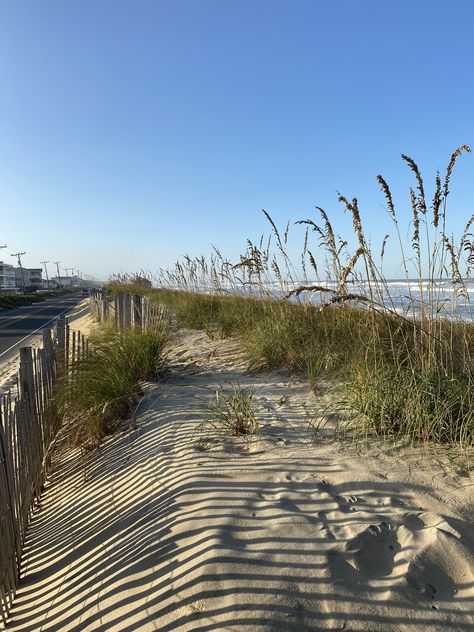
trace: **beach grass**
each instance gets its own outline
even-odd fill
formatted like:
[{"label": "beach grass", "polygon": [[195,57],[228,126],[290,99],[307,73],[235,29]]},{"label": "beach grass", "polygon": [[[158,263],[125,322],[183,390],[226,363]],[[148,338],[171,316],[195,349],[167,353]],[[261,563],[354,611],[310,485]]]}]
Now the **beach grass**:
[{"label": "beach grass", "polygon": [[229,437],[242,438],[247,448],[250,447],[251,442],[259,439],[261,434],[259,422],[254,403],[254,391],[250,388],[243,388],[239,383],[231,385],[227,388],[220,388],[214,391],[211,398],[206,398],[201,407],[201,420],[198,427],[198,433],[200,434],[199,445],[204,446]]},{"label": "beach grass", "polygon": [[169,338],[168,332],[162,328],[152,328],[146,331],[132,329],[118,332],[110,327],[102,327],[90,338],[87,356],[72,363],[60,381],[56,401],[59,413],[70,442],[75,445],[86,446],[96,446],[122,420],[129,418],[137,399],[141,392],[141,383],[162,375],[166,368],[166,348]]},{"label": "beach grass", "polygon": [[[409,190],[410,217],[405,227],[398,216],[389,185],[381,175],[376,178],[384,196],[387,235],[377,248],[367,235],[357,201],[339,194],[338,200],[352,221],[352,235],[340,238],[326,212],[318,207],[315,219],[302,219],[295,223],[304,229],[303,243],[299,257],[291,259],[288,246],[289,225],[281,232],[269,214],[264,211],[271,229],[271,238],[261,238],[256,244],[247,239],[247,248],[236,263],[226,259],[216,247],[210,259],[185,257],[169,270],[160,270],[153,289],[136,287],[133,277],[115,277],[109,286],[112,291],[127,289],[145,292],[155,301],[172,307],[179,322],[189,327],[206,330],[211,336],[240,336],[253,368],[286,368],[306,375],[311,381],[331,377],[343,386],[344,402],[353,414],[345,429],[355,434],[384,436],[416,442],[431,442],[471,446],[474,441],[474,325],[455,311],[459,307],[469,310],[469,284],[474,264],[474,237],[471,230],[474,216],[467,217],[464,230],[457,238],[450,232],[447,205],[451,179],[456,160],[471,149],[464,145],[453,152],[443,179],[437,172],[430,201],[418,166],[409,156],[401,156],[414,176],[414,185]],[[383,271],[388,239],[397,244],[399,267],[403,272],[407,295],[402,307]],[[451,294],[448,302],[442,290],[448,284]]]}]

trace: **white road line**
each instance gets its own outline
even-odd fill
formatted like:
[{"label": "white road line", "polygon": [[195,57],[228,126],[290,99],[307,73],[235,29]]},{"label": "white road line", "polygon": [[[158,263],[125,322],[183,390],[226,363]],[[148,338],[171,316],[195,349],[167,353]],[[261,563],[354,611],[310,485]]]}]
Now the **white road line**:
[{"label": "white road line", "polygon": [[[1,353],[0,352],[0,357],[1,357],[16,347],[24,341],[38,332],[47,327],[50,323],[55,321],[58,317],[67,311],[74,308],[68,307],[44,324],[35,330],[31,332],[20,340],[15,343],[10,347]],[[88,309],[86,307],[82,309]]]}]

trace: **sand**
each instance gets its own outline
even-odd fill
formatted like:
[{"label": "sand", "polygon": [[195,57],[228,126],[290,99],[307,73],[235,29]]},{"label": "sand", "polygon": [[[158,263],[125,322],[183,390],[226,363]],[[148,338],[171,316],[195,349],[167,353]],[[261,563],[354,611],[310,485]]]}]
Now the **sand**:
[{"label": "sand", "polygon": [[[382,449],[359,451],[320,439],[311,444],[307,429],[315,410],[331,412],[331,393],[322,385],[314,392],[304,380],[282,373],[248,374],[237,342],[211,340],[203,333],[181,331],[173,351],[174,367],[166,382],[147,386],[133,423],[107,440],[99,451],[83,455],[73,450],[58,454],[40,509],[33,518],[28,538],[23,576],[9,627],[11,631],[133,631],[254,632],[319,630],[417,631],[474,630],[474,506],[473,479],[437,462],[429,454],[413,450],[398,454]],[[216,388],[238,382],[253,389],[263,438],[247,450],[243,441],[232,437],[204,451],[197,428],[203,400]]]}]

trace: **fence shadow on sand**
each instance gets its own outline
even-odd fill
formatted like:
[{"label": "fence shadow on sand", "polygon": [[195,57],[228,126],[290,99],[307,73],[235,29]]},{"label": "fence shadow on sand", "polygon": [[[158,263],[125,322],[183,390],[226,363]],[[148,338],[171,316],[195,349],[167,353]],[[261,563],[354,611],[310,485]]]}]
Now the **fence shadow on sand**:
[{"label": "fence shadow on sand", "polygon": [[[228,630],[363,630],[379,631],[412,629],[414,625],[425,631],[471,629],[474,619],[468,613],[474,611],[474,582],[468,558],[474,549],[467,522],[424,512],[418,500],[430,491],[417,484],[407,489],[381,475],[375,480],[355,479],[346,468],[346,456],[309,447],[301,425],[310,389],[277,375],[244,376],[229,369],[204,373],[174,372],[166,384],[150,385],[137,415],[139,425],[107,440],[98,454],[87,455],[87,481],[82,457],[73,451],[58,459],[51,482],[30,528],[25,557],[25,573],[12,613],[11,630],[26,632],[111,630],[125,632],[146,630],[206,632]],[[226,382],[254,383],[261,379],[259,416],[264,427],[262,444],[247,453],[232,440],[207,451],[196,450],[192,434],[196,424],[196,403],[208,387]],[[448,556],[462,570],[455,578],[449,570]],[[288,395],[288,404],[278,404],[283,388]]]}]

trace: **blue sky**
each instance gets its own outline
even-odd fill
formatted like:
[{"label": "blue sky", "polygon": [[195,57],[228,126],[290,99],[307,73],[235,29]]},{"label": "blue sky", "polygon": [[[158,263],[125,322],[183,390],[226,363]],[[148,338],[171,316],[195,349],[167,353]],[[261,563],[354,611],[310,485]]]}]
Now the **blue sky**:
[{"label": "blue sky", "polygon": [[[44,259],[57,260],[103,279],[113,272],[166,267],[182,254],[206,254],[212,242],[233,258],[243,249],[247,237],[255,239],[268,230],[259,209],[266,208],[278,223],[314,216],[314,205],[325,207],[344,236],[351,225],[337,202],[336,190],[359,199],[360,209],[374,243],[390,232],[375,176],[381,172],[392,187],[401,215],[408,217],[411,175],[399,156],[403,151],[416,159],[430,186],[436,169],[445,169],[452,150],[463,143],[474,144],[473,85],[474,41],[474,3],[470,1],[362,1],[170,0],[0,0],[0,241],[10,247],[0,255],[6,260],[16,250],[26,250],[25,265],[34,266]],[[450,209],[453,230],[459,230],[474,210],[474,156],[462,156],[453,179]],[[390,252],[386,272],[400,277],[396,251]],[[295,250],[302,232],[295,229]]]}]

